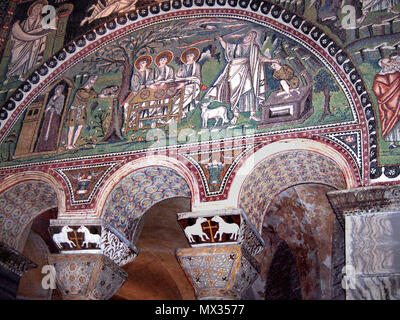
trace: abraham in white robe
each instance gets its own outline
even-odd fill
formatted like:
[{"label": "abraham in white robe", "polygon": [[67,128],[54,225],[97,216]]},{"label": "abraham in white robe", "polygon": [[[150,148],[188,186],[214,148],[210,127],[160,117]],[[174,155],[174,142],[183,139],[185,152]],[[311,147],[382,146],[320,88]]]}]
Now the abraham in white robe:
[{"label": "abraham in white robe", "polygon": [[233,44],[227,43],[225,50],[225,57],[228,63],[222,73],[217,79],[214,84],[205,95],[205,99],[217,100],[221,102],[230,104],[231,109],[234,113],[245,112],[256,112],[259,108],[259,104],[265,99],[266,85],[266,74],[263,59],[268,59],[261,52],[259,46],[254,42],[249,45],[239,44]]}]

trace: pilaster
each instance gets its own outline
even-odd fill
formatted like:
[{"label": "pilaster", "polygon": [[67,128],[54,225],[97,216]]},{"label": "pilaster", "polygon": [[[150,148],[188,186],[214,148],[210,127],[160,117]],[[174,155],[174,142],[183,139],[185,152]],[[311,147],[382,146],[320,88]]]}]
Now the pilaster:
[{"label": "pilaster", "polygon": [[345,225],[346,265],[344,270],[346,274],[343,284],[346,288],[346,300],[377,300],[400,299],[400,186],[373,186],[348,190],[332,191],[327,194],[330,201],[337,215],[343,219]]}]

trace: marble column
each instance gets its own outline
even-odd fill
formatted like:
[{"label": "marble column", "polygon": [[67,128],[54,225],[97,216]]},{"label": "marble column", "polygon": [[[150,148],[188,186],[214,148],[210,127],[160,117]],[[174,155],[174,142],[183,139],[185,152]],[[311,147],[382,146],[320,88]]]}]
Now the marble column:
[{"label": "marble column", "polygon": [[346,190],[328,192],[328,197],[337,215],[344,221],[345,229],[346,264],[343,271],[345,275],[342,283],[346,290],[346,300],[400,300],[400,186],[373,186],[368,187]]},{"label": "marble column", "polygon": [[85,220],[73,219],[59,219],[55,220],[51,220],[49,230],[53,240],[59,249],[60,253],[49,256],[49,263],[54,265],[56,273],[56,281],[57,287],[63,299],[68,300],[74,299],[95,300],[103,300],[111,298],[118,290],[126,280],[128,274],[120,267],[136,259],[138,252],[137,248],[128,242],[110,227],[104,224],[102,220],[98,219]]},{"label": "marble column", "polygon": [[8,246],[7,244],[0,242],[0,300],[12,300],[16,299],[20,279],[24,273],[31,269],[38,267],[36,264],[28,259],[20,253],[14,249]]},{"label": "marble column", "polygon": [[228,209],[208,212],[191,212],[178,214],[178,221],[182,227],[191,247],[177,249],[176,254],[178,260],[194,288],[196,296],[200,300],[239,299],[252,284],[260,274],[260,264],[254,257],[263,250],[264,244],[262,238],[239,209]]}]

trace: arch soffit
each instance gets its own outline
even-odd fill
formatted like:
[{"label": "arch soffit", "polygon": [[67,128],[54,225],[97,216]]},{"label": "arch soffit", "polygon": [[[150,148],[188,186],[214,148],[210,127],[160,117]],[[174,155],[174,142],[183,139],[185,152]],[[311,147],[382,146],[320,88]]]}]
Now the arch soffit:
[{"label": "arch soffit", "polygon": [[358,173],[354,172],[352,167],[344,156],[330,145],[309,139],[288,139],[282,140],[264,146],[248,157],[238,170],[234,178],[229,198],[235,197],[233,196],[240,194],[243,184],[248,176],[262,163],[266,160],[281,153],[292,151],[308,151],[316,153],[328,158],[334,162],[342,172],[345,178],[347,188],[353,188],[358,186],[357,177]]},{"label": "arch soffit", "polygon": [[23,172],[10,175],[4,178],[0,186],[0,195],[12,187],[24,182],[33,181],[37,181],[46,183],[51,186],[57,195],[56,204],[58,208],[59,213],[65,211],[65,207],[66,199],[63,187],[53,176],[47,173],[40,171],[29,171],[27,172]]},{"label": "arch soffit", "polygon": [[[63,190],[54,177],[48,174],[40,172],[25,172],[12,175],[3,180],[0,189],[0,196],[5,195],[5,198],[2,198],[2,206],[0,211],[3,216],[4,222],[0,229],[0,241],[4,242],[13,248],[19,251],[23,250],[28,234],[27,228],[30,224],[32,220],[45,211],[57,206],[63,206],[65,203],[65,198]],[[23,185],[30,182],[43,183],[48,190],[31,190],[22,188],[22,190],[15,192],[14,188],[20,185]],[[32,199],[27,198],[29,191]],[[13,190],[11,194],[7,194],[8,190]],[[57,199],[52,198],[53,193]]]},{"label": "arch soffit", "polygon": [[[332,161],[343,174],[347,188],[353,188],[358,186],[357,174],[344,156],[331,146],[314,140],[306,139],[288,139],[275,142],[264,146],[248,157],[240,167],[234,177],[228,198],[225,202],[227,206],[241,207],[240,198],[241,194],[245,191],[244,188],[248,177],[261,165],[267,160],[285,152],[296,151],[306,151],[315,153]],[[319,183],[330,185],[323,181]],[[285,188],[292,186],[288,185]]]},{"label": "arch soffit", "polygon": [[[357,165],[351,165],[346,157],[330,145],[317,141],[309,139],[285,139],[265,145],[253,153],[246,157],[234,175],[229,191],[228,198],[224,200],[213,202],[213,208],[223,209],[226,208],[240,208],[240,194],[244,191],[243,188],[247,178],[258,166],[268,159],[281,153],[293,151],[310,151],[321,155],[333,161],[340,171],[342,172],[346,182],[346,188],[354,188],[360,186],[360,179],[359,174],[355,169]],[[196,202],[192,208],[193,211],[198,211],[209,210],[209,204],[205,202],[201,203]]]},{"label": "arch soffit", "polygon": [[119,169],[107,180],[99,191],[100,196],[97,203],[95,215],[99,218],[102,216],[108,198],[113,189],[128,175],[140,169],[148,167],[165,167],[173,170],[185,180],[189,187],[191,194],[191,202],[193,206],[200,202],[199,182],[185,165],[174,157],[170,157],[159,155],[154,155],[141,158],[128,163]]}]

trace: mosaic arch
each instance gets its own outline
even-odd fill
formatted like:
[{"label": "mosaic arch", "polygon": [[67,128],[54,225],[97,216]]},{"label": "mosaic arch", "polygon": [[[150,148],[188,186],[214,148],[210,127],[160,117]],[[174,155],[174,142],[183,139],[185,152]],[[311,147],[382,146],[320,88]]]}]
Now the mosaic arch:
[{"label": "mosaic arch", "polygon": [[28,234],[25,229],[37,215],[49,209],[56,207],[58,203],[57,199],[57,195],[52,186],[45,182],[39,181],[24,181],[13,186],[4,191],[0,195],[0,241],[22,252]]},{"label": "mosaic arch", "polygon": [[[212,0],[208,1],[179,1],[165,2],[124,14],[99,25],[65,46],[34,71],[6,102],[0,113],[0,137],[3,168],[22,168],[32,165],[52,165],[73,158],[75,165],[84,160],[98,161],[99,157],[138,154],[145,154],[149,151],[181,150],[182,145],[196,150],[200,148],[199,142],[216,141],[223,144],[229,139],[257,139],[261,142],[275,136],[324,136],[351,149],[356,145],[362,174],[362,184],[366,185],[386,172],[377,163],[378,154],[376,121],[370,97],[363,80],[348,54],[330,35],[304,18],[269,2]],[[253,59],[257,83],[247,83],[253,93],[244,95],[240,85],[228,83],[230,54]],[[50,126],[45,111],[51,101],[60,98],[59,126]],[[290,77],[290,91],[284,99],[280,88],[282,77],[272,65],[278,59]],[[140,61],[146,62],[147,74],[154,74],[150,87],[136,89]],[[334,84],[330,89],[331,100],[326,109],[324,94],[313,79],[324,79]],[[162,55],[168,63],[170,78],[161,83],[156,81]],[[74,106],[84,87],[89,98],[81,114]],[[54,140],[48,151],[41,147],[42,140],[50,137]],[[156,137],[149,138],[148,133],[154,127],[165,131]],[[241,44],[250,39],[252,51],[251,55]],[[204,179],[223,178],[209,172]],[[213,127],[221,136],[206,135]],[[169,126],[171,122],[176,124],[177,137]],[[397,178],[397,169],[385,178]],[[196,62],[187,59],[191,52]]]},{"label": "mosaic arch", "polygon": [[346,179],[343,173],[335,162],[327,157],[315,152],[307,151],[291,151],[287,152],[283,152],[268,158],[257,166],[246,179],[242,186],[239,201],[239,206],[249,218],[249,219],[261,233],[262,225],[265,213],[275,196],[290,187],[295,185],[307,183],[321,183],[335,188],[339,190],[347,187]]},{"label": "mosaic arch", "polygon": [[102,188],[98,190],[98,197],[96,200],[96,209],[94,213],[96,217],[102,217],[109,195],[116,187],[120,182],[123,179],[134,172],[150,167],[159,167],[168,169],[184,179],[188,185],[191,201],[191,205],[194,206],[202,201],[202,194],[204,197],[204,192],[201,188],[199,177],[193,174],[191,170],[187,167],[185,163],[180,160],[185,158],[177,158],[177,155],[168,154],[169,156],[157,154],[147,154],[146,157],[137,157],[133,159],[128,158],[125,164],[113,172],[111,176],[106,179]]},{"label": "mosaic arch", "polygon": [[108,196],[102,212],[102,218],[107,227],[119,236],[131,243],[135,242],[134,236],[138,236],[137,229],[140,229],[140,224],[142,215],[155,204],[163,200],[175,197],[191,197],[190,189],[185,179],[174,170],[166,167],[159,167],[151,166],[136,170],[125,177],[115,186]]},{"label": "mosaic arch", "polygon": [[[221,199],[213,203],[214,207],[218,206],[221,209],[232,206],[240,207],[240,199],[244,184],[246,183],[248,177],[253,171],[256,168],[268,159],[280,154],[298,151],[312,152],[321,154],[330,159],[336,164],[337,169],[343,173],[347,189],[356,188],[362,186],[361,182],[361,178],[357,161],[353,158],[349,152],[339,146],[334,147],[327,142],[327,139],[312,139],[283,137],[283,139],[276,139],[263,144],[257,144],[249,153],[242,157],[234,171],[228,179],[229,193],[225,199]],[[201,210],[207,208],[207,202],[196,204],[192,204],[194,210]]]}]

